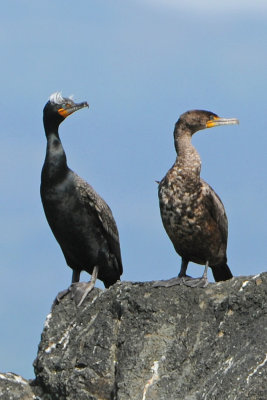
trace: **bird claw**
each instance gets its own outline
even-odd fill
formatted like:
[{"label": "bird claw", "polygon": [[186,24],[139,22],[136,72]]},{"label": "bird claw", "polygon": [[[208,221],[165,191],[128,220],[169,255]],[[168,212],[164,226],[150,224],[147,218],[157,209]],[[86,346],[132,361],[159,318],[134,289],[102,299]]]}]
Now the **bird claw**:
[{"label": "bird claw", "polygon": [[185,277],[178,277],[172,278],[168,280],[155,281],[152,286],[153,287],[170,287],[178,285],[183,285],[191,287],[199,287],[204,288],[208,285],[208,281],[205,277],[197,278],[192,278],[188,276],[183,276]]},{"label": "bird claw", "polygon": [[56,305],[59,304],[62,299],[69,293],[71,293],[71,299],[75,301],[75,303],[78,307],[81,305],[88,293],[92,291],[94,287],[90,283],[84,282],[75,282],[70,285],[70,287],[58,293],[53,303],[52,308]]},{"label": "bird claw", "polygon": [[75,302],[78,307],[81,305],[88,293],[92,291],[94,287],[90,283],[92,282],[75,282],[77,283],[72,283],[69,289],[71,293],[71,299],[75,301]]},{"label": "bird claw", "polygon": [[170,287],[178,285],[182,285],[183,283],[183,278],[176,277],[168,280],[164,280],[156,281],[152,284],[152,287]]},{"label": "bird claw", "polygon": [[53,303],[52,308],[56,305],[59,304],[62,299],[69,293],[70,289],[68,288],[64,290],[59,292],[56,297]]},{"label": "bird claw", "polygon": [[185,279],[183,283],[186,287],[187,286],[194,288],[195,287],[204,288],[208,286],[208,282],[207,278],[203,277],[199,278],[195,278]]}]

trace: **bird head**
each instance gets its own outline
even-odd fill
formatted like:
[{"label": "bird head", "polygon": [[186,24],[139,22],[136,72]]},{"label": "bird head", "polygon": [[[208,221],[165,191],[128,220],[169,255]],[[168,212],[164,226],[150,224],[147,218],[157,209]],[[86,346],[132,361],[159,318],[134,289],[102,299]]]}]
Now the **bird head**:
[{"label": "bird head", "polygon": [[200,130],[217,126],[224,125],[230,125],[239,123],[238,119],[234,118],[222,118],[212,112],[203,110],[192,110],[188,111],[181,115],[177,123],[177,128],[191,133],[191,135]]},{"label": "bird head", "polygon": [[49,126],[53,125],[58,127],[61,122],[67,117],[73,113],[81,109],[89,106],[87,102],[75,103],[71,97],[67,98],[63,97],[60,92],[54,92],[50,97],[44,108],[43,113],[44,124]]}]

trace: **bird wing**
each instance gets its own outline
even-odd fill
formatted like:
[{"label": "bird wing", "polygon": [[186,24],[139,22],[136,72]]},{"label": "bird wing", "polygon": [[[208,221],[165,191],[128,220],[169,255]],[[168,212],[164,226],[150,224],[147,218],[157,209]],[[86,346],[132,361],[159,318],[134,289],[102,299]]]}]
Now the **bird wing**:
[{"label": "bird wing", "polygon": [[205,200],[208,209],[211,216],[216,222],[221,233],[223,241],[227,244],[228,230],[228,222],[226,214],[223,203],[219,197],[209,184],[202,180],[201,179],[202,186],[202,190]]},{"label": "bird wing", "polygon": [[116,223],[110,208],[104,200],[97,193],[91,185],[75,174],[75,179],[76,183],[79,188],[79,192],[81,195],[82,201],[93,210],[105,232],[108,237],[109,244],[112,251],[116,257],[120,267],[120,271],[122,274],[122,262],[121,257],[119,235]]}]

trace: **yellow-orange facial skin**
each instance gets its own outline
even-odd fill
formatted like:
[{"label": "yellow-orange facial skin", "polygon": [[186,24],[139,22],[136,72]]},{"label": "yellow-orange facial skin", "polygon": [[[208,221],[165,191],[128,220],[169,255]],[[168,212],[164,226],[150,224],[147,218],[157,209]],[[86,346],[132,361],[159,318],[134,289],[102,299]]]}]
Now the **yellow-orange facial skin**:
[{"label": "yellow-orange facial skin", "polygon": [[70,112],[70,110],[62,108],[61,107],[58,111],[58,112],[61,116],[65,118],[70,115],[70,114],[74,112],[75,111]]},{"label": "yellow-orange facial skin", "polygon": [[207,121],[206,126],[206,128],[211,128],[216,126],[225,125],[230,125],[239,124],[239,120],[235,118],[224,118],[216,117],[214,116],[211,120]]},{"label": "yellow-orange facial skin", "polygon": [[64,118],[68,117],[68,116],[77,111],[81,109],[89,106],[87,102],[85,102],[76,104],[75,103],[71,104],[66,104],[65,107],[66,108],[62,107],[59,109],[58,108],[58,113]]}]

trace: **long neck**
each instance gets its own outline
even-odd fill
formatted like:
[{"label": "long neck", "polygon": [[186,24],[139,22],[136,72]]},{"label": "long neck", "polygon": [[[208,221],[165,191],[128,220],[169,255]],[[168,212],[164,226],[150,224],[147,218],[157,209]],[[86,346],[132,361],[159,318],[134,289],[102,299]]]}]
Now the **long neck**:
[{"label": "long neck", "polygon": [[53,131],[45,129],[46,133],[47,141],[46,155],[44,164],[42,172],[42,180],[46,180],[50,182],[56,181],[60,181],[65,176],[68,171],[66,156],[65,152],[58,134],[58,129],[54,127]]},{"label": "long neck", "polygon": [[176,167],[180,170],[179,173],[183,175],[187,180],[191,181],[195,181],[195,182],[200,180],[201,162],[200,156],[197,151],[194,147],[191,142],[191,133],[187,131],[177,128],[174,133],[175,145],[177,154],[177,158],[175,164]]}]

